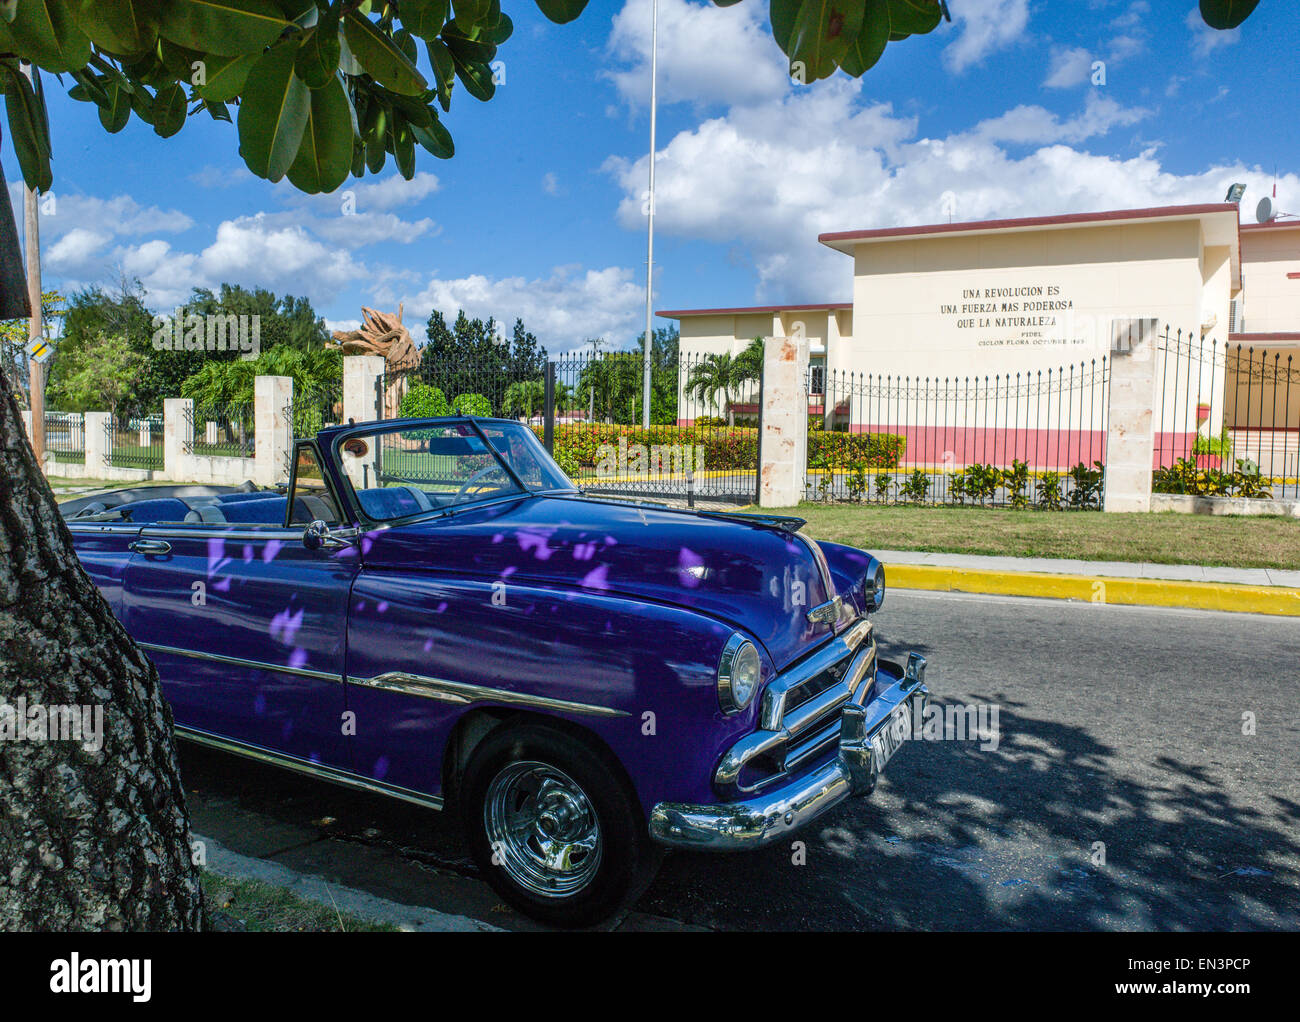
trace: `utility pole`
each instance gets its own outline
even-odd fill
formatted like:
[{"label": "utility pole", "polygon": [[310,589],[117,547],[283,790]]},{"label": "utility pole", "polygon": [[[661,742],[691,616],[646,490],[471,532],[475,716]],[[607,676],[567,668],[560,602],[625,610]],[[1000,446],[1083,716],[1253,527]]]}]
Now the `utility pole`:
[{"label": "utility pole", "polygon": [[648,232],[645,333],[643,341],[643,380],[642,427],[648,430],[650,423],[651,385],[653,252],[655,201],[656,104],[657,100],[657,0],[651,0],[652,16],[651,54],[650,137],[648,203]]},{"label": "utility pole", "polygon": [[[33,188],[24,188],[24,207],[25,219],[24,232],[26,271],[31,309],[29,324],[29,341],[40,339],[43,331],[41,270],[40,263],[38,195]],[[34,359],[29,359],[29,401],[32,427],[30,439],[38,467],[43,470],[46,442],[43,378],[43,366]],[[26,75],[36,87],[35,70],[28,62],[23,68]]]}]

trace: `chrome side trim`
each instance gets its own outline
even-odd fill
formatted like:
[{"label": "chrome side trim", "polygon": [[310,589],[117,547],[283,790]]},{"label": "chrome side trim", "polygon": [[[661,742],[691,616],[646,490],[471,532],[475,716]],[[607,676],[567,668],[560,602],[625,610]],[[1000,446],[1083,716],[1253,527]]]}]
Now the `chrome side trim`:
[{"label": "chrome side trim", "polygon": [[490,701],[593,716],[608,717],[630,716],[628,711],[592,704],[541,696],[536,696],[508,690],[394,671],[369,678],[349,676],[346,681],[350,684],[463,705],[483,701]]},{"label": "chrome side trim", "polygon": [[211,661],[253,669],[282,673],[338,683],[342,683],[342,675],[333,673],[292,667],[219,654],[198,651],[143,642],[136,643],[145,650],[164,654]]},{"label": "chrome side trim", "polygon": [[261,748],[178,725],[175,730],[179,738],[235,755],[287,769],[323,780],[359,790],[388,796],[436,810],[443,809],[445,799],[440,795],[430,795],[367,778],[339,769],[309,762]]},{"label": "chrome side trim", "polygon": [[144,523],[135,526],[150,537],[162,536],[179,539],[261,540],[269,539],[288,540],[301,539],[302,528],[287,528],[281,525],[268,524],[260,528],[244,527],[224,527],[227,523],[214,523],[201,527],[188,524]]}]

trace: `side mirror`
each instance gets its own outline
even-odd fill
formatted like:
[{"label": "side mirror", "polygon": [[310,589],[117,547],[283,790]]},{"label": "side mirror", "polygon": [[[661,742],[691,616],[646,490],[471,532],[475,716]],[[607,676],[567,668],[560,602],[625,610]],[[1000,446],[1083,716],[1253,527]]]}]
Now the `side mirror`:
[{"label": "side mirror", "polygon": [[313,520],[304,529],[302,535],[302,542],[304,547],[309,550],[315,550],[323,548],[343,548],[351,545],[356,530],[351,529],[332,531],[329,525],[323,520]]},{"label": "side mirror", "polygon": [[303,546],[309,550],[316,550],[321,548],[329,537],[329,526],[322,520],[313,520],[303,529],[302,540]]}]

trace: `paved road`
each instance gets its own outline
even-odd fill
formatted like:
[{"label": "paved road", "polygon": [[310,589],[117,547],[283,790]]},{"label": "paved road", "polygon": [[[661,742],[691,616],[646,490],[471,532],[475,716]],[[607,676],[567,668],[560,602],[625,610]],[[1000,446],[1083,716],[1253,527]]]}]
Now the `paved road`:
[{"label": "paved road", "polygon": [[[1281,618],[892,590],[877,627],[886,654],[914,648],[930,658],[930,687],[940,703],[997,705],[1000,737],[996,751],[973,741],[930,741],[903,748],[874,796],[841,806],[803,835],[803,850],[785,846],[733,857],[672,854],[624,928],[699,927],[726,929],[1179,929],[1300,928],[1300,624]],[[197,829],[246,854],[258,855],[402,902],[427,905],[515,928],[530,928],[528,921],[503,908],[467,860],[454,822],[437,814],[357,795],[201,750],[186,749],[182,758]],[[1243,714],[1253,714],[1256,734],[1243,735]]]}]

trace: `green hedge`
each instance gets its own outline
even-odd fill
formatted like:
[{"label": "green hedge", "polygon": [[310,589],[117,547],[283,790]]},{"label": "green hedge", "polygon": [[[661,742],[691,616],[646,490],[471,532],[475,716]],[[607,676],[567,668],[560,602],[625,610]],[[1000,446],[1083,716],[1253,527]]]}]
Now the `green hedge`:
[{"label": "green hedge", "polygon": [[[617,449],[620,439],[626,438],[629,448],[636,444],[665,446],[678,445],[698,445],[704,448],[705,470],[755,470],[758,456],[758,430],[745,427],[710,427],[703,429],[665,425],[649,427],[591,424],[556,425],[554,435],[556,457],[585,469],[595,468],[599,461],[601,445],[612,445]],[[899,435],[831,432],[810,432],[809,437],[809,463],[815,467],[846,468],[856,465],[867,467],[896,467],[904,451],[906,439]],[[534,428],[540,439],[543,432],[539,425]]]}]

